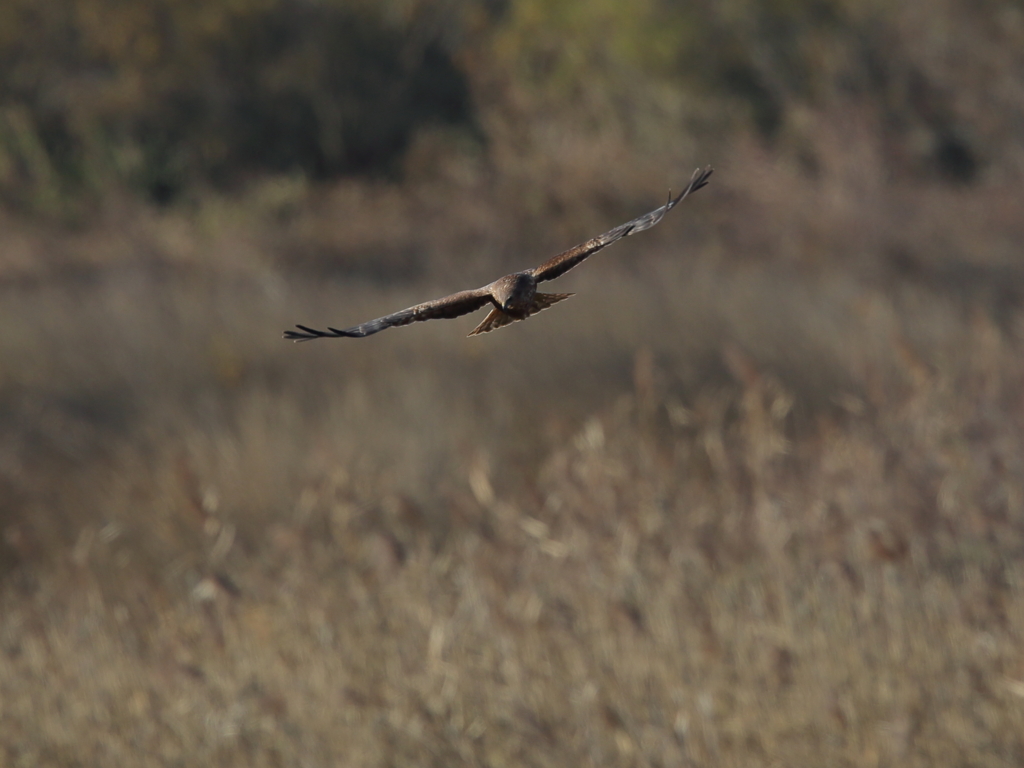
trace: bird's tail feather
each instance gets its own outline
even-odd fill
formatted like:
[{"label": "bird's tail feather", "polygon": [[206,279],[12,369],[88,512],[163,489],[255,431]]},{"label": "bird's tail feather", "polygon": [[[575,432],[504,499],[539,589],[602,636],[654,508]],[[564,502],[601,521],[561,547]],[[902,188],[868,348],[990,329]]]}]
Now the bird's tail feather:
[{"label": "bird's tail feather", "polygon": [[508,315],[498,308],[493,308],[481,323],[468,335],[473,336],[491,331],[514,322],[514,318]]},{"label": "bird's tail feather", "polygon": [[[512,323],[518,320],[497,308],[493,308],[485,318],[468,336],[472,336],[488,332]],[[564,294],[556,294],[536,293],[527,317],[531,316],[573,295],[572,293]]]},{"label": "bird's tail feather", "polygon": [[574,295],[573,293],[561,294],[536,293],[533,304],[530,310],[530,315],[535,314],[551,306],[556,303]]}]

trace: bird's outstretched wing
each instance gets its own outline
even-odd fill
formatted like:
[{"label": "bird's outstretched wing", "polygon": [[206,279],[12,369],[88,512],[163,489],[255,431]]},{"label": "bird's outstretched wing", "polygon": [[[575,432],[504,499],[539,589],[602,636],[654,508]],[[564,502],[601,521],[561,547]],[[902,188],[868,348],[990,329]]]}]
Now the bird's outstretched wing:
[{"label": "bird's outstretched wing", "polygon": [[390,327],[406,325],[418,321],[453,318],[467,314],[484,306],[492,300],[487,287],[465,291],[411,307],[377,319],[343,330],[329,328],[325,331],[297,325],[298,330],[284,331],[284,338],[298,342],[322,338],[355,337],[365,337]]},{"label": "bird's outstretched wing", "polygon": [[695,171],[687,187],[674,199],[670,196],[668,201],[664,206],[613,229],[597,237],[580,244],[554,257],[531,271],[537,282],[556,279],[596,252],[622,238],[650,228],[657,224],[667,212],[690,194],[706,185],[713,171],[710,166]]}]

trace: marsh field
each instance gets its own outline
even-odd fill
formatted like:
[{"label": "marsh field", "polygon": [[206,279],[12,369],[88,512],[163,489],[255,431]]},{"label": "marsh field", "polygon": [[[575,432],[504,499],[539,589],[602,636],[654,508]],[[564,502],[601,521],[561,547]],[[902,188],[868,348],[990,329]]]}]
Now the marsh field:
[{"label": "marsh field", "polygon": [[[1022,766],[1024,756],[1024,11],[1019,2],[933,0],[904,8],[845,0],[671,4],[462,0],[447,3],[273,0],[205,3],[11,0],[0,18],[0,766]],[[706,163],[716,167],[710,183],[649,231],[611,246],[549,288],[578,295],[526,322],[467,339],[479,316],[393,329],[370,338],[290,344],[280,334],[295,324],[344,327],[520,269],[654,208]]]}]

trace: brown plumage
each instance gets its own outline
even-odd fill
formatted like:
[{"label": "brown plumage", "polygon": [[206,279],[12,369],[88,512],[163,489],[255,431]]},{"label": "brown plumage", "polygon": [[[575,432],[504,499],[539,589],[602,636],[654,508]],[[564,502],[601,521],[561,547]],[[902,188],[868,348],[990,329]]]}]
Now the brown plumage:
[{"label": "brown plumage", "polygon": [[485,333],[533,315],[572,295],[539,293],[536,289],[538,283],[559,277],[601,249],[623,238],[650,228],[657,224],[667,212],[690,194],[706,185],[713,169],[708,167],[695,171],[687,187],[675,198],[669,197],[668,202],[659,208],[559,254],[534,269],[507,275],[481,288],[464,291],[411,307],[347,329],[328,328],[325,332],[297,324],[298,330],[285,331],[284,338],[295,341],[307,341],[319,338],[364,337],[388,328],[427,320],[459,317],[488,305],[493,306],[488,315],[469,335]]}]

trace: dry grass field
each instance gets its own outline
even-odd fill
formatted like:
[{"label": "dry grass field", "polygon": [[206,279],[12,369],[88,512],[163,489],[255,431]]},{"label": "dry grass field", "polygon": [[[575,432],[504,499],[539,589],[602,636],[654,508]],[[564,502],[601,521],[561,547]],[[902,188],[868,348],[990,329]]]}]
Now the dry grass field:
[{"label": "dry grass field", "polygon": [[[527,323],[468,340],[472,319],[427,324],[363,340],[294,345],[279,340],[288,324],[359,321],[518,263],[492,241],[518,238],[472,194],[440,219],[425,193],[364,184],[308,199],[294,218],[267,216],[258,199],[164,214],[126,204],[94,228],[61,234],[11,218],[3,226],[2,379],[3,582],[0,586],[0,762],[6,765],[685,765],[1014,766],[1024,761],[1024,374],[1019,267],[1013,260],[1024,210],[1006,191],[914,190],[874,185],[869,195],[839,204],[833,190],[794,184],[793,171],[751,153],[719,169],[712,185],[652,232],[613,247],[561,282],[579,296]],[[294,255],[331,235],[339,253],[377,252],[379,275],[335,259],[305,266]],[[408,249],[446,251],[462,241],[478,246],[405,278]],[[958,238],[978,245],[955,259],[930,247],[927,233],[953,250]]]},{"label": "dry grass field", "polygon": [[[359,0],[132,4],[16,1],[0,13],[0,627],[0,766],[638,766],[1016,767],[1024,764],[1024,141],[1024,23],[1018,2],[946,0],[903,6],[835,1],[665,4],[556,3],[391,3],[382,22]],[[522,268],[654,207],[706,162],[717,168],[710,184],[650,231],[605,250],[550,288],[578,295],[529,321],[469,340],[478,317],[421,324],[367,338],[289,345],[280,333],[295,324],[346,326]],[[454,100],[449,122],[424,129],[400,112],[437,111],[409,87],[394,98],[329,66],[332,34],[367,45],[369,82],[401,71]],[[277,119],[287,99],[387,118],[375,127],[341,111],[321,113],[364,143],[354,150],[310,117],[264,166],[260,136],[290,127]],[[373,151],[386,154],[388,173],[352,175]],[[246,109],[201,112],[237,91]],[[293,149],[320,170],[289,172]],[[257,45],[283,29],[274,57]],[[412,65],[429,48],[436,71]]]}]

